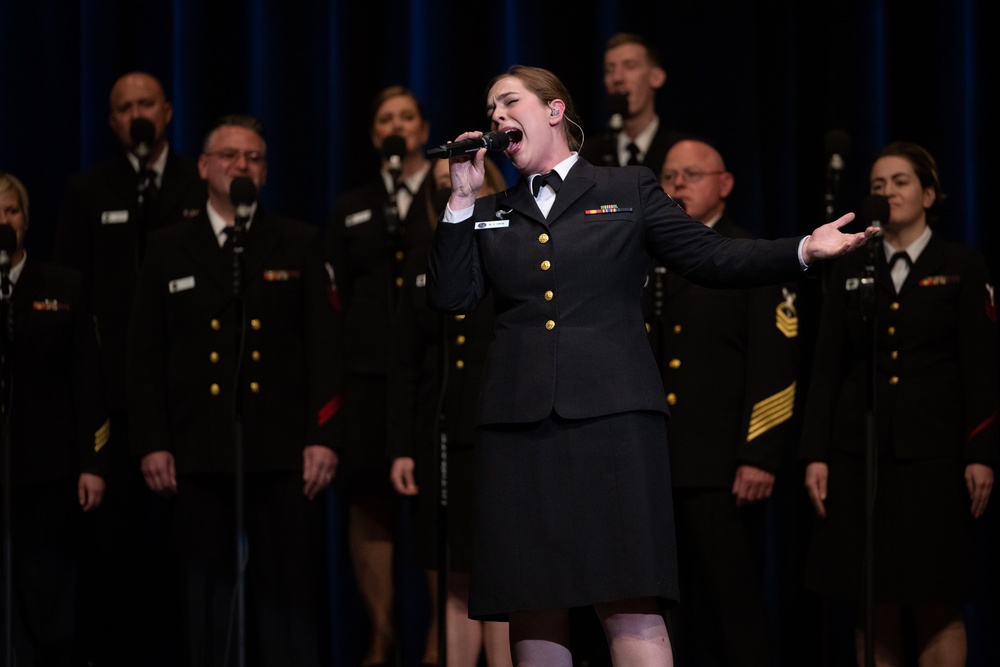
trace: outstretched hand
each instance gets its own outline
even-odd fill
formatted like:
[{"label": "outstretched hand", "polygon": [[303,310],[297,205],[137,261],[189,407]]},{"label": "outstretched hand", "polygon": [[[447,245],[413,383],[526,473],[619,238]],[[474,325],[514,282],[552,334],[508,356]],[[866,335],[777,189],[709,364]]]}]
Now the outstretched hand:
[{"label": "outstretched hand", "polygon": [[863,246],[869,239],[877,234],[879,228],[869,227],[862,232],[850,234],[843,233],[839,230],[855,218],[855,214],[851,212],[831,222],[818,227],[805,241],[802,248],[803,258],[807,265],[817,260],[829,259],[841,256],[853,251]]}]

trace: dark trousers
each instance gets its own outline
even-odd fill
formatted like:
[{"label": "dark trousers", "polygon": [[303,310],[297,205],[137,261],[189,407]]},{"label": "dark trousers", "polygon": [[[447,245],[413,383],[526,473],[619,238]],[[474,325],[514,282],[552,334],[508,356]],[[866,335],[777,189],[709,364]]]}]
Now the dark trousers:
[{"label": "dark trousers", "polygon": [[[318,667],[324,662],[321,656],[327,644],[320,629],[327,627],[324,601],[327,590],[325,567],[324,499],[308,500],[302,491],[301,473],[248,474],[246,478],[244,535],[246,540],[244,624],[246,665],[250,667]],[[237,577],[236,564],[235,487],[233,475],[195,474],[179,476],[174,519],[186,605],[185,653],[190,667],[215,667],[236,664],[239,610],[236,594]]]},{"label": "dark trousers", "polygon": [[772,663],[766,605],[764,601],[765,506],[760,503],[737,509],[730,490],[702,489],[675,489],[674,494],[681,594],[680,604],[668,616],[677,664],[694,667],[769,667]]}]

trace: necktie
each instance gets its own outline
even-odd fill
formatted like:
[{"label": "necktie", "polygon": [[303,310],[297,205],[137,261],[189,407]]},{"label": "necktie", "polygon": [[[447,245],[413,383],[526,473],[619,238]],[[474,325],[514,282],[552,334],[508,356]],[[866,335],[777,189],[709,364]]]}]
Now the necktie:
[{"label": "necktie", "polygon": [[223,228],[223,232],[225,236],[225,240],[221,247],[224,250],[230,250],[233,246],[233,238],[234,228],[231,226],[227,226]]},{"label": "necktie", "polygon": [[538,197],[541,187],[547,184],[557,193],[562,183],[562,178],[555,170],[550,172],[536,176],[532,181],[531,187],[532,195],[536,198]]},{"label": "necktie", "polygon": [[638,155],[640,150],[638,146],[634,143],[630,143],[625,147],[629,154],[629,158],[626,164],[632,166],[641,165]]}]

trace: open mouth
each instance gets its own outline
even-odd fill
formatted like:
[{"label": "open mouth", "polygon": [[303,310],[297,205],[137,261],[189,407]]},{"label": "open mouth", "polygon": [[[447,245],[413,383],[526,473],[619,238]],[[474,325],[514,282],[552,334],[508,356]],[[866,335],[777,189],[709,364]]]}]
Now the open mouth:
[{"label": "open mouth", "polygon": [[501,131],[506,133],[510,142],[505,150],[508,155],[515,153],[519,150],[521,142],[523,138],[523,133],[520,129],[514,128],[508,128]]}]

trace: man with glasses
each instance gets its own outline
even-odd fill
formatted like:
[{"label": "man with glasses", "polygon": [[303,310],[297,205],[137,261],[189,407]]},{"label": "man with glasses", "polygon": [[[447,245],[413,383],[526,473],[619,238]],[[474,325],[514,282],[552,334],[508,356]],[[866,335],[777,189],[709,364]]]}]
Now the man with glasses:
[{"label": "man with glasses", "polygon": [[[663,334],[657,340],[665,391],[671,412],[668,435],[679,561],[681,604],[669,617],[678,665],[772,666],[764,593],[765,499],[770,498],[785,447],[792,445],[796,371],[797,320],[794,288],[790,284],[751,289],[712,289],[700,287],[675,274],[662,272]],[[726,202],[735,182],[717,149],[702,140],[686,139],[675,143],[666,156],[660,175],[661,187],[696,219],[729,237],[749,237],[726,213]]]},{"label": "man with glasses", "polygon": [[[329,293],[331,286],[318,229],[268,212],[255,200],[267,177],[266,146],[260,121],[249,116],[233,115],[221,118],[207,136],[197,167],[207,186],[207,202],[199,216],[151,233],[139,281],[129,337],[130,413],[134,419],[132,442],[140,456],[143,475],[151,491],[173,498],[174,525],[186,599],[186,663],[194,667],[240,664],[236,657],[245,652],[255,665],[314,667],[323,664],[321,634],[325,590],[323,491],[330,485],[338,461],[334,448],[341,395],[340,326]],[[243,184],[247,198],[231,197]]]},{"label": "man with glasses", "polygon": [[172,634],[169,627],[178,614],[170,604],[151,605],[149,599],[168,595],[173,586],[159,574],[166,545],[151,543],[151,524],[164,520],[165,507],[144,486],[137,461],[128,451],[129,418],[126,407],[126,335],[138,268],[142,260],[147,232],[175,220],[198,215],[206,197],[194,162],[178,154],[165,135],[174,113],[160,82],[147,72],[129,72],[115,81],[110,92],[109,125],[120,147],[113,156],[69,178],[57,223],[54,260],[83,273],[85,295],[90,300],[100,343],[101,374],[110,420],[108,492],[101,510],[86,516],[85,545],[81,562],[81,636],[85,658],[96,667],[136,665],[139,656],[148,656],[148,665],[174,664],[163,641]]}]

